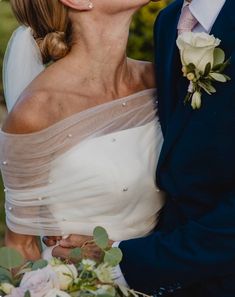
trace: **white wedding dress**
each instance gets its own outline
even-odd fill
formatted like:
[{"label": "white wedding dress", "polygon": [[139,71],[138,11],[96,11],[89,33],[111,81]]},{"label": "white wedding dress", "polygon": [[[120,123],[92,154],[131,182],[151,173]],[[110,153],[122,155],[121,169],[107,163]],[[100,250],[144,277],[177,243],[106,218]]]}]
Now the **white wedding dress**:
[{"label": "white wedding dress", "polygon": [[78,234],[91,235],[95,226],[103,226],[108,231],[110,238],[116,241],[145,236],[151,232],[157,223],[159,214],[164,202],[164,194],[159,191],[155,183],[155,173],[158,159],[162,144],[162,136],[155,109],[155,89],[149,89],[124,98],[115,100],[73,115],[39,132],[28,134],[10,134],[0,131],[0,151],[1,169],[5,187],[6,205],[6,217],[8,228],[17,233],[42,236]]},{"label": "white wedding dress", "polygon": [[[158,190],[155,181],[155,173],[158,159],[163,142],[162,135],[156,112],[156,100],[155,89],[148,89],[127,97],[115,100],[73,115],[39,132],[28,134],[10,134],[0,131],[0,165],[5,188],[6,208],[6,219],[9,229],[17,233],[39,236],[65,236],[71,234],[91,235],[95,226],[102,226],[107,229],[110,238],[116,241],[145,236],[151,232],[157,223],[159,214],[164,202],[164,194]],[[8,111],[13,108],[24,88],[45,68],[41,60],[41,55],[30,28],[21,26],[14,32],[7,49],[4,61],[3,82]]]}]

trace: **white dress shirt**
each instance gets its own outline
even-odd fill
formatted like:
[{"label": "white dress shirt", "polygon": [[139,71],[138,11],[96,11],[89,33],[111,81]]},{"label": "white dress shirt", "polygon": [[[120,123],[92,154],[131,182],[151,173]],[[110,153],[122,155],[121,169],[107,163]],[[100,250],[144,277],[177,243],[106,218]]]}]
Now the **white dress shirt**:
[{"label": "white dress shirt", "polygon": [[[194,17],[198,20],[199,24],[194,28],[193,32],[203,32],[210,33],[211,30],[222,8],[226,1],[227,0],[194,0],[189,4],[189,8]],[[187,3],[185,0],[183,5],[184,7]]]},{"label": "white dress shirt", "polygon": [[[191,12],[198,21],[198,25],[194,28],[193,32],[203,32],[210,33],[211,30],[222,8],[226,1],[227,0],[191,0],[193,1],[189,4],[189,8]],[[126,282],[121,270],[120,266],[118,266],[113,269],[113,273],[116,283],[126,286],[127,286],[127,282]],[[120,243],[121,242],[117,243],[114,243],[113,247],[117,247]],[[185,0],[183,6],[183,7],[189,3]]]}]

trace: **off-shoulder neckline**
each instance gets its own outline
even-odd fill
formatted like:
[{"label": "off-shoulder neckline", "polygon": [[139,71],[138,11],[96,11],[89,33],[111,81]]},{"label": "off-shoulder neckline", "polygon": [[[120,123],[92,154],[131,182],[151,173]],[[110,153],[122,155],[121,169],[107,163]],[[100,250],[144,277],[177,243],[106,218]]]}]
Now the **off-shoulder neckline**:
[{"label": "off-shoulder neckline", "polygon": [[4,135],[8,137],[23,137],[36,136],[47,132],[54,128],[56,128],[62,124],[63,124],[80,115],[80,116],[84,115],[89,112],[93,111],[97,111],[103,107],[107,107],[112,104],[119,104],[126,100],[131,100],[133,97],[138,96],[142,96],[146,94],[151,94],[153,95],[156,90],[156,88],[147,88],[149,89],[142,90],[134,93],[127,96],[111,100],[101,104],[91,107],[79,112],[77,112],[56,122],[49,126],[45,128],[35,132],[27,133],[10,133],[4,132],[1,128],[0,130],[0,134]]}]

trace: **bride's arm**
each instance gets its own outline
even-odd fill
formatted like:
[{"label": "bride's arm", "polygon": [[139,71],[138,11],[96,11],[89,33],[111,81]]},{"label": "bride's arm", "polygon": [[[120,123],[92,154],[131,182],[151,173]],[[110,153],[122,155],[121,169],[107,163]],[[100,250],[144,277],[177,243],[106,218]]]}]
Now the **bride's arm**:
[{"label": "bride's arm", "polygon": [[[2,129],[4,132],[9,133],[18,134],[31,133],[35,131],[40,130],[39,123],[36,116],[38,112],[34,112],[31,105],[27,106],[27,103],[19,103],[13,111],[9,114],[4,123]],[[19,251],[23,255],[26,260],[36,260],[41,258],[40,251],[40,246],[39,242],[38,237],[29,235],[25,235],[17,234],[13,232],[7,228],[5,238],[5,244],[7,247],[11,247]]]},{"label": "bride's arm", "polygon": [[7,228],[5,238],[5,246],[13,248],[20,252],[25,259],[28,260],[34,261],[40,259],[41,257],[39,240],[38,237],[34,236],[17,234],[11,231]]}]

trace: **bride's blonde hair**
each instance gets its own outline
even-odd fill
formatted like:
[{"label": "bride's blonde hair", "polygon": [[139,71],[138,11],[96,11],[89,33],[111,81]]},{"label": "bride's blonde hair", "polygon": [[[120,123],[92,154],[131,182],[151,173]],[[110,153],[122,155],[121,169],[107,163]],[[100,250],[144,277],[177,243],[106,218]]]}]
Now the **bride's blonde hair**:
[{"label": "bride's blonde hair", "polygon": [[58,60],[62,58],[69,52],[71,44],[71,23],[68,16],[68,11],[67,7],[62,4],[59,0],[11,0],[11,5],[14,13],[19,22],[24,25],[32,28],[34,38],[38,44],[42,54],[43,62],[46,63]]}]

